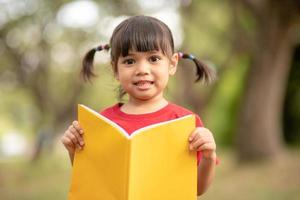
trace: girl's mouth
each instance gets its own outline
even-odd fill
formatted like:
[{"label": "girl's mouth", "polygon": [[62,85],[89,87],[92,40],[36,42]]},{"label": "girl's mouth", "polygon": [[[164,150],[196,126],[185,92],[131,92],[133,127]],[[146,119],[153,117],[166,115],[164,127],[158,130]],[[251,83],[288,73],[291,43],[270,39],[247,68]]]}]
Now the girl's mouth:
[{"label": "girl's mouth", "polygon": [[141,80],[141,81],[134,82],[134,86],[135,84],[138,88],[138,89],[142,90],[146,90],[150,88],[154,83],[154,81],[145,80]]}]

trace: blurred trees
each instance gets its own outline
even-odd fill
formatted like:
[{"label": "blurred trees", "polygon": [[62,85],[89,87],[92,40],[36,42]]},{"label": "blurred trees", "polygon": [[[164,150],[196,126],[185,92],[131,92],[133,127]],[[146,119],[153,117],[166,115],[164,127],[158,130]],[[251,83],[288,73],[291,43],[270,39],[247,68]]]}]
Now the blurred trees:
[{"label": "blurred trees", "polygon": [[300,82],[299,76],[300,78],[300,44],[298,44],[296,48],[294,53],[292,66],[288,83],[287,91],[284,106],[284,113],[283,111],[284,119],[283,117],[284,123],[284,136],[285,140],[288,144],[295,145],[295,146],[300,144],[300,128],[299,124],[300,118],[300,94],[299,90]]},{"label": "blurred trees", "polygon": [[[191,93],[191,82],[186,79],[184,92],[188,97],[187,101],[199,112],[199,103],[205,105],[212,99],[207,97],[216,96],[224,78],[225,73],[230,70],[234,70],[230,65],[242,64],[241,59],[246,56],[249,67],[244,77],[245,81],[241,95],[240,110],[237,114],[238,118],[236,123],[237,129],[231,129],[231,131],[236,131],[237,149],[240,160],[254,160],[262,158],[272,158],[279,154],[282,150],[282,120],[283,104],[292,55],[299,35],[296,35],[299,30],[300,2],[295,0],[283,1],[273,1],[263,0],[259,1],[245,0],[233,0],[225,2],[215,1],[209,2],[192,1],[192,3],[182,8],[182,13],[187,41],[194,37],[196,32],[200,33],[205,31],[214,34],[216,40],[220,41],[219,48],[229,51],[225,59],[219,61],[218,57],[214,57],[215,61],[219,67],[218,69],[221,80],[210,88],[209,95],[201,96],[195,91]],[[229,15],[229,21],[225,29],[217,27],[213,28],[209,23],[214,22],[211,15],[215,14],[215,10],[220,9],[220,5],[223,5],[223,11],[227,11],[227,15]],[[191,41],[201,49],[202,41],[195,43],[196,39]],[[193,47],[193,44],[186,44],[186,47]],[[219,53],[220,49],[215,48],[215,52]],[[207,55],[207,52],[203,51],[201,55]],[[219,113],[214,113],[218,115],[223,111],[219,109]],[[214,120],[218,118],[217,116],[209,120]],[[241,79],[239,84],[244,84]],[[225,16],[223,21],[227,22]],[[205,12],[205,8],[210,9]]]},{"label": "blurred trees", "polygon": [[[82,57],[87,50],[102,42],[107,43],[109,39],[104,32],[111,16],[123,14],[133,15],[139,8],[136,3],[132,4],[117,0],[113,1],[89,1],[100,14],[95,17],[96,23],[80,27],[72,26],[67,26],[60,21],[61,11],[69,3],[75,3],[77,2],[66,0],[45,1],[41,0],[26,0],[22,1],[14,0],[0,2],[0,12],[2,13],[0,17],[0,45],[1,63],[0,70],[1,74],[0,79],[1,89],[5,92],[7,97],[10,96],[16,97],[17,91],[23,91],[22,98],[28,97],[28,103],[25,110],[26,114],[25,116],[26,124],[30,123],[30,128],[26,131],[33,132],[36,142],[33,154],[33,161],[38,157],[45,144],[52,142],[53,138],[62,132],[72,120],[76,119],[76,105],[80,102],[97,102],[97,104],[103,104],[109,98],[111,102],[111,95],[106,95],[107,92],[101,91],[95,89],[95,85],[87,84],[91,89],[92,96],[86,97],[84,91],[84,83],[79,77]],[[6,110],[8,116],[23,111],[21,108],[23,104],[21,99],[15,99]],[[21,123],[13,122],[17,129],[23,129]],[[99,24],[99,18],[104,22]],[[108,91],[108,93],[113,93],[116,91]],[[16,120],[15,115],[11,119]],[[105,65],[109,67],[109,62]],[[109,86],[108,90],[114,86]],[[85,2],[76,1],[79,3]]]},{"label": "blurred trees", "polygon": [[[32,122],[33,131],[42,139],[47,138],[51,139],[59,129],[62,122],[66,121],[74,111],[74,106],[78,99],[78,95],[82,88],[77,77],[78,70],[67,70],[63,71],[58,67],[67,67],[61,65],[53,60],[54,49],[59,47],[55,45],[62,39],[67,42],[66,38],[57,38],[60,27],[56,24],[56,13],[65,1],[13,1],[11,2],[3,3],[2,12],[10,19],[0,28],[1,44],[3,49],[1,63],[1,84],[4,85],[13,82],[15,83],[14,91],[22,90],[30,96],[31,104],[30,109],[34,112],[36,116]],[[68,50],[75,51],[77,40],[69,35],[70,43],[61,46],[61,51]],[[41,148],[36,148],[34,154],[34,158],[39,155]],[[67,64],[75,66],[78,60],[73,60],[76,62],[66,63],[61,63],[62,65]],[[18,109],[19,105],[15,105],[13,109]],[[47,137],[45,136],[48,132],[51,134]],[[36,147],[41,147],[42,142]],[[20,12],[16,14],[13,12]]]},{"label": "blurred trees", "polygon": [[[208,122],[208,126],[219,127],[214,132],[219,142],[232,144],[236,138],[239,155],[241,159],[272,157],[282,150],[282,109],[293,50],[299,36],[299,1],[295,0],[280,1],[263,0],[259,1],[249,0],[208,1],[170,0],[159,5],[166,7],[173,3],[181,3],[179,5],[185,39],[181,48],[184,52],[191,53],[210,64],[215,64],[218,72],[219,80],[211,86],[194,84],[194,65],[188,61],[180,62],[179,72],[172,83],[169,92],[174,101],[192,109],[199,114]],[[1,90],[16,98],[10,107],[14,111],[15,115],[22,111],[19,104],[23,100],[13,93],[22,90],[22,95],[27,97],[29,104],[25,113],[35,113],[20,120],[32,120],[33,133],[43,139],[45,133],[50,133],[51,137],[61,132],[74,117],[77,103],[81,102],[95,105],[111,103],[114,86],[111,80],[103,76],[92,84],[88,84],[88,93],[78,76],[81,62],[81,58],[86,51],[98,43],[106,43],[109,39],[105,33],[112,17],[120,15],[151,14],[143,11],[140,6],[141,1],[133,0],[96,1],[100,15],[97,23],[83,28],[69,27],[61,25],[58,21],[59,12],[65,5],[73,1],[63,0],[47,1],[37,0],[17,1],[1,1],[0,30],[0,49],[1,61],[0,70],[1,74],[0,78]],[[101,62],[96,70],[104,70],[103,66],[110,66]],[[152,11],[158,11],[159,7],[153,7]],[[35,155],[39,154],[39,147]]]},{"label": "blurred trees", "polygon": [[[247,73],[245,88],[242,98],[238,123],[237,137],[239,154],[240,159],[244,160],[262,158],[270,158],[279,154],[282,150],[282,119],[283,105],[292,56],[297,41],[296,34],[300,24],[300,2],[296,0],[278,1],[262,1],[242,0],[240,6],[239,1],[233,1],[233,6],[239,6],[251,15],[255,24],[254,29],[254,33],[250,39],[246,31],[242,32],[244,39],[250,43],[249,53],[251,57],[250,67]],[[239,15],[243,13],[239,12]]]}]

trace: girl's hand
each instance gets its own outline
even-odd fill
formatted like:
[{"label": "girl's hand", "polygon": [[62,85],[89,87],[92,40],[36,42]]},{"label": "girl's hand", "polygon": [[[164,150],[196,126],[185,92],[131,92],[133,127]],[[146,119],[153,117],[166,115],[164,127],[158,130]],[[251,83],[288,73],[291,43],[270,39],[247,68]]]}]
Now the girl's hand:
[{"label": "girl's hand", "polygon": [[72,125],[69,126],[69,127],[64,133],[61,139],[61,141],[70,154],[73,155],[75,152],[76,148],[80,150],[82,149],[84,145],[83,137],[83,131],[78,122],[79,121],[73,121]]},{"label": "girl's hand", "polygon": [[216,150],[216,144],[213,136],[211,132],[207,129],[203,127],[197,127],[191,134],[189,137],[189,141],[190,145],[189,146],[190,150],[199,151],[203,152],[202,153],[203,158],[209,159],[214,158],[215,158],[216,154],[215,152]]}]

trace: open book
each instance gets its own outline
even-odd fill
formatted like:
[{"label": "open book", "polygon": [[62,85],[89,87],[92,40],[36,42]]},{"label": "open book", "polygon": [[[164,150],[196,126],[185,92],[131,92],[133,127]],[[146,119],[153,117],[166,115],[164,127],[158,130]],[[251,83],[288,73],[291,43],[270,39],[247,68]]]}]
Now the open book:
[{"label": "open book", "polygon": [[83,105],[78,105],[78,118],[80,126],[83,128],[85,145],[83,149],[75,153],[72,171],[71,185],[68,200],[195,200],[197,196],[197,169],[196,152],[191,152],[188,147],[188,137],[195,127],[195,117],[191,115],[168,121],[148,126],[135,131],[130,136],[120,126],[98,113]]}]

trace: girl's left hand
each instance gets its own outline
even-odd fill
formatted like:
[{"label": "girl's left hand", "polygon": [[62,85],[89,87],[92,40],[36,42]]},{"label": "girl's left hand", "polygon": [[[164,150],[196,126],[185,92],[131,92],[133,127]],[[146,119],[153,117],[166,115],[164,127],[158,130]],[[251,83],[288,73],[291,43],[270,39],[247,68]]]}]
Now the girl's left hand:
[{"label": "girl's left hand", "polygon": [[199,151],[201,151],[203,157],[208,159],[214,157],[216,153],[215,154],[216,148],[216,144],[212,133],[207,129],[203,127],[197,127],[191,134],[189,137],[189,141],[190,145],[189,146],[190,150]]}]

